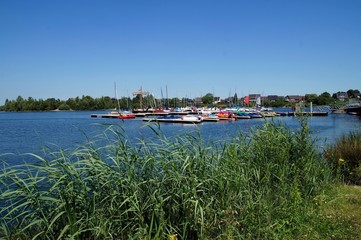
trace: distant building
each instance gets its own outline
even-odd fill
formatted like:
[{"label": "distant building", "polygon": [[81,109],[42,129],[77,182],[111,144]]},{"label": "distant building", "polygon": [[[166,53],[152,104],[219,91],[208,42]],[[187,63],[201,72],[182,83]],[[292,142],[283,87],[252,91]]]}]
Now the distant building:
[{"label": "distant building", "polygon": [[266,101],[268,101],[268,97],[266,96],[261,96],[261,101],[262,103]]},{"label": "distant building", "polygon": [[196,97],[194,100],[195,104],[198,105],[203,103],[203,101],[201,97]]},{"label": "distant building", "polygon": [[213,104],[217,104],[221,102],[221,101],[220,97],[214,97],[214,99]]},{"label": "distant building", "polygon": [[193,103],[194,101],[194,100],[189,98],[185,98],[181,101],[185,101],[187,103]]},{"label": "distant building", "polygon": [[277,95],[268,95],[267,98],[268,101],[274,102],[278,100],[279,96]]},{"label": "distant building", "polygon": [[348,94],[345,92],[337,92],[336,95],[337,99],[341,101],[346,101],[344,100],[348,99]]},{"label": "distant building", "polygon": [[305,96],[297,95],[288,95],[285,97],[285,101],[295,103],[297,103],[305,100]]},{"label": "distant building", "polygon": [[233,103],[233,97],[229,97],[227,98],[226,98],[222,101],[225,103]]},{"label": "distant building", "polygon": [[249,102],[251,102],[256,103],[259,98],[260,101],[261,97],[261,94],[249,94]]}]

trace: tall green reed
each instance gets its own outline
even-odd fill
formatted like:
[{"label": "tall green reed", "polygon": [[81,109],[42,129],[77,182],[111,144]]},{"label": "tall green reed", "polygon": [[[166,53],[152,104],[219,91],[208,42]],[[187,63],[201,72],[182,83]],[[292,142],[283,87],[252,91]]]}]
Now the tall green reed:
[{"label": "tall green reed", "polygon": [[336,174],[339,174],[342,179],[345,183],[352,184],[361,185],[361,130],[350,132],[341,136],[332,144],[328,146],[325,152],[325,157],[328,162],[332,165]]},{"label": "tall green reed", "polygon": [[5,187],[0,191],[0,198],[6,205],[0,207],[1,221],[0,236],[11,239],[61,239],[163,239],[175,235],[180,239],[236,239],[279,238],[296,235],[298,227],[307,216],[305,210],[317,193],[330,181],[328,168],[315,148],[306,124],[301,122],[300,130],[292,131],[284,125],[266,121],[263,125],[255,129],[247,135],[241,132],[229,142],[212,143],[203,141],[199,131],[169,139],[163,135],[157,126],[149,125],[158,138],[152,141],[140,139],[137,144],[131,144],[126,137],[123,129],[116,126],[108,128],[103,136],[107,143],[102,145],[91,141],[73,151],[62,150],[50,152],[45,157],[30,155],[39,161],[35,164],[26,164],[19,166],[4,166],[1,170],[0,178]]}]

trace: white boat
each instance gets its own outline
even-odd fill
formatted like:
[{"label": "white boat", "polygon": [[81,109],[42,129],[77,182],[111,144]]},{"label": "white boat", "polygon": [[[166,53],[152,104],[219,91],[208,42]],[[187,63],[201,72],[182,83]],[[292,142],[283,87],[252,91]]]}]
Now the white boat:
[{"label": "white boat", "polygon": [[153,117],[145,117],[144,116],[143,121],[147,121],[149,122],[153,121],[158,122],[179,123],[200,123],[203,121],[202,117],[201,117],[197,115],[183,115],[185,116],[177,115],[165,115],[167,116]]},{"label": "white boat", "polygon": [[269,107],[261,107],[260,111],[273,111],[273,109]]},{"label": "white boat", "polygon": [[203,121],[218,122],[220,119],[217,115],[212,113],[213,114],[204,114],[202,115],[203,119]]},{"label": "white boat", "polygon": [[197,121],[195,122],[201,121],[199,122],[203,121],[203,117],[199,115],[184,115],[186,116],[182,116],[181,119],[185,121]]}]

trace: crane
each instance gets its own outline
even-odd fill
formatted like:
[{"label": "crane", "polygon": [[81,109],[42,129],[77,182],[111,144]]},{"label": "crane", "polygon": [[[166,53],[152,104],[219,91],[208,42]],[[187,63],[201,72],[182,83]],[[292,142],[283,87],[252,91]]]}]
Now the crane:
[{"label": "crane", "polygon": [[143,109],[142,102],[143,95],[144,96],[148,96],[149,94],[149,92],[146,92],[142,90],[142,86],[140,86],[140,90],[132,93],[134,97],[135,96],[139,96],[140,109]]}]

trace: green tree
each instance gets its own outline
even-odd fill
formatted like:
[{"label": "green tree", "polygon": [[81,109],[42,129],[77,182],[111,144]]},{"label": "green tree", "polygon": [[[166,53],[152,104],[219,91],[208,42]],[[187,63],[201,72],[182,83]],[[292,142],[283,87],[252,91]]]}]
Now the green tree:
[{"label": "green tree", "polygon": [[23,109],[24,99],[20,96],[18,96],[16,100],[15,107],[15,111],[23,111]]},{"label": "green tree", "polygon": [[208,93],[204,96],[203,96],[202,100],[203,104],[209,105],[207,104],[212,104],[213,102],[214,97],[212,93]]},{"label": "green tree", "polygon": [[133,109],[133,107],[132,100],[128,97],[122,97],[120,100],[120,105],[121,109],[125,109],[130,110],[128,109]]},{"label": "green tree", "polygon": [[360,93],[360,91],[356,89],[349,89],[347,92],[349,98],[353,98],[357,97]]},{"label": "green tree", "polygon": [[6,111],[16,111],[15,102],[16,101],[6,99],[4,109]]},{"label": "green tree", "polygon": [[61,110],[70,110],[70,107],[65,103],[63,103],[59,105],[58,109]]},{"label": "green tree", "polygon": [[145,96],[143,99],[143,106],[147,108],[156,108],[157,106],[157,102],[154,96],[150,94],[150,95]]},{"label": "green tree", "polygon": [[93,98],[89,96],[85,96],[83,95],[80,101],[80,110],[94,110],[95,108],[95,103]]},{"label": "green tree", "polygon": [[233,99],[233,103],[234,105],[238,105],[238,98],[237,93],[235,93]]},{"label": "green tree", "polygon": [[140,108],[140,95],[136,95],[134,98],[133,96],[132,103],[135,109],[136,108]]},{"label": "green tree", "polygon": [[305,96],[305,100],[308,102],[315,102],[317,100],[318,96],[317,94],[308,94]]},{"label": "green tree", "polygon": [[170,107],[177,107],[181,106],[181,100],[179,98],[175,97],[175,98],[170,99],[169,105],[170,103]]},{"label": "green tree", "polygon": [[263,105],[267,107],[283,107],[287,105],[288,104],[290,103],[286,102],[284,97],[278,97],[277,100],[273,101],[263,101]]},{"label": "green tree", "polygon": [[316,99],[315,104],[320,105],[328,105],[334,102],[334,100],[331,96],[330,93],[326,92],[323,92],[322,94],[318,96],[317,101]]},{"label": "green tree", "polygon": [[53,110],[57,109],[60,104],[60,100],[58,99],[53,98],[49,98],[45,101],[48,103],[48,109],[45,110]]},{"label": "green tree", "polygon": [[323,92],[320,96],[320,97],[331,98],[331,97],[330,93],[326,92]]}]

